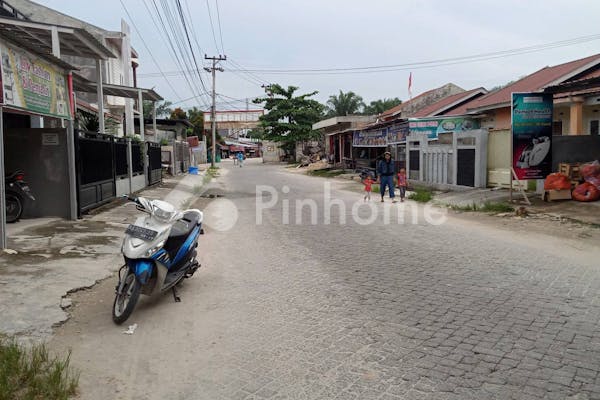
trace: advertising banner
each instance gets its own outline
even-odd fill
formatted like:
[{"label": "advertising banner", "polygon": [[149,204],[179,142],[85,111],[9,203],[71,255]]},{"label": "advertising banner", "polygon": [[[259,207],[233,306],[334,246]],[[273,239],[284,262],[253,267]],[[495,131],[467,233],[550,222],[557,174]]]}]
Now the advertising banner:
[{"label": "advertising banner", "polygon": [[387,146],[387,130],[384,128],[375,130],[367,131],[362,131],[354,132],[353,139],[353,147],[383,147]]},{"label": "advertising banner", "polygon": [[552,172],[552,153],[551,148],[552,132],[553,98],[552,94],[534,93],[513,93],[511,109],[512,121],[512,165],[519,180],[534,179],[543,179]]},{"label": "advertising banner", "polygon": [[402,143],[406,141],[406,137],[409,131],[409,126],[408,122],[402,122],[402,123],[391,125],[393,126],[388,127],[387,132],[387,140],[388,144],[393,144]]},{"label": "advertising banner", "polygon": [[40,114],[69,119],[71,118],[69,94],[66,75],[64,71],[37,57],[28,52],[0,42],[0,52],[2,60],[2,88],[4,105]]},{"label": "advertising banner", "polygon": [[409,120],[409,127],[410,133],[426,133],[429,139],[436,139],[440,133],[445,133],[466,131],[480,128],[479,120],[467,118],[441,118],[439,119],[427,119]]}]

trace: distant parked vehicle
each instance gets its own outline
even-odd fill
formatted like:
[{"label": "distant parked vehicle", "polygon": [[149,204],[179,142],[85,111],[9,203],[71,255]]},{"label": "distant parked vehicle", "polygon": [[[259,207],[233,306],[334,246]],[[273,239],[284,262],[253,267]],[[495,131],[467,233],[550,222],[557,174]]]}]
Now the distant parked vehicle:
[{"label": "distant parked vehicle", "polygon": [[35,201],[35,198],[31,192],[29,187],[24,179],[25,175],[22,171],[18,170],[6,176],[5,177],[5,188],[6,210],[6,219],[8,223],[12,223],[18,221],[21,217],[24,210],[24,206],[26,199],[33,201]]}]

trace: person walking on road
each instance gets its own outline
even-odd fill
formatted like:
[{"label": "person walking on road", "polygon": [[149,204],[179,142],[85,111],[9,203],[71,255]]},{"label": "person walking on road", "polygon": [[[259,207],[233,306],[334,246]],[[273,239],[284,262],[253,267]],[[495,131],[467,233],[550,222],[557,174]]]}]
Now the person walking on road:
[{"label": "person walking on road", "polygon": [[384,202],[384,198],[386,187],[386,185],[389,191],[389,196],[394,204],[396,202],[395,197],[394,178],[395,172],[395,168],[394,164],[391,159],[391,152],[385,151],[383,160],[379,161],[377,169],[378,176],[380,177],[380,184],[381,202]]},{"label": "person walking on road", "polygon": [[406,172],[404,168],[401,168],[397,176],[398,178],[397,180],[398,186],[400,193],[401,202],[405,202],[404,201],[407,185],[407,183]]},{"label": "person walking on road", "polygon": [[244,156],[242,152],[238,152],[237,154],[237,158],[240,168],[243,166]]},{"label": "person walking on road", "polygon": [[372,176],[367,176],[363,181],[364,185],[365,185],[364,189],[365,191],[364,200],[366,203],[367,199],[369,202],[371,199],[372,185],[375,181],[370,177]]}]

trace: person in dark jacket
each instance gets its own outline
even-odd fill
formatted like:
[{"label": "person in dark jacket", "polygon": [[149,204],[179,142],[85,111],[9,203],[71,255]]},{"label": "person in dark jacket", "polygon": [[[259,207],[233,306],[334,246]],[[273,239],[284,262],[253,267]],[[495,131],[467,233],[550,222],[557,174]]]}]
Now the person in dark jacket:
[{"label": "person in dark jacket", "polygon": [[395,196],[394,180],[395,170],[395,166],[391,159],[391,153],[386,151],[384,154],[383,160],[379,161],[377,168],[377,173],[380,178],[380,184],[381,202],[384,202],[384,198],[386,187],[386,185],[389,189],[389,195],[393,203],[396,203]]}]

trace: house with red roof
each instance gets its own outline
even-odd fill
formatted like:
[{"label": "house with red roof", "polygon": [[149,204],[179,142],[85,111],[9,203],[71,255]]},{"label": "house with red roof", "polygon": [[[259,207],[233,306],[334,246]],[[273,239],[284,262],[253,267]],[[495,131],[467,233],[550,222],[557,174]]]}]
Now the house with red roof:
[{"label": "house with red roof", "polygon": [[[511,121],[511,93],[516,92],[542,92],[545,88],[568,82],[600,76],[600,53],[588,57],[554,66],[547,66],[504,87],[479,98],[465,105],[464,109],[456,110],[468,114],[484,114],[488,117],[482,121],[482,125],[492,130],[510,129]],[[564,100],[555,101],[554,121],[556,122],[554,135],[568,134],[573,135],[590,134],[589,121],[593,119],[592,110],[583,97]]]},{"label": "house with red roof", "polygon": [[[554,66],[548,66],[507,85],[499,89],[477,98],[454,109],[451,113],[466,115],[478,115],[481,119],[481,127],[489,129],[488,154],[487,160],[488,166],[488,185],[510,184],[511,150],[511,100],[513,92],[543,92],[548,88],[592,78],[600,76],[600,54],[587,57]],[[598,135],[598,122],[600,118],[600,101],[599,90],[574,95],[568,93],[554,94],[553,135]]]}]

